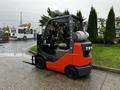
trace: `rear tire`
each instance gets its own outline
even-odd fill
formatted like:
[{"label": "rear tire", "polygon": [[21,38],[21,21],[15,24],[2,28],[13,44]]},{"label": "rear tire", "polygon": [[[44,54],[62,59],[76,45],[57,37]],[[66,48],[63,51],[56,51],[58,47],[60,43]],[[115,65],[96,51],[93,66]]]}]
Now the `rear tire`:
[{"label": "rear tire", "polygon": [[27,37],[25,36],[24,35],[23,40],[27,40]]},{"label": "rear tire", "polygon": [[78,78],[78,74],[77,70],[73,67],[68,67],[67,69],[66,67],[65,73],[68,78],[73,79],[77,79]]},{"label": "rear tire", "polygon": [[45,60],[41,57],[40,56],[36,56],[35,61],[35,66],[40,69],[45,69],[46,68],[46,64]]}]

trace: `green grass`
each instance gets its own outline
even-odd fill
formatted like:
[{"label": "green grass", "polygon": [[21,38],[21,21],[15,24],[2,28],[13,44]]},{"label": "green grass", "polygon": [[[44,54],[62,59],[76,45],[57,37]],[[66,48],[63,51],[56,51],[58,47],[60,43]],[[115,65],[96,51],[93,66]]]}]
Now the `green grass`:
[{"label": "green grass", "polygon": [[31,50],[32,51],[36,52],[37,48],[36,44],[35,46],[32,47]]},{"label": "green grass", "polygon": [[[93,64],[107,67],[120,69],[120,44],[115,45],[111,45],[107,46],[109,45],[99,44],[93,44],[92,57],[93,55]],[[31,48],[32,51],[36,51],[37,46],[35,46]]]},{"label": "green grass", "polygon": [[92,50],[93,58],[93,62],[94,64],[107,67],[120,69],[120,45],[119,44],[117,45],[111,45],[107,46],[109,45],[98,44],[94,44],[93,47],[93,52]]}]

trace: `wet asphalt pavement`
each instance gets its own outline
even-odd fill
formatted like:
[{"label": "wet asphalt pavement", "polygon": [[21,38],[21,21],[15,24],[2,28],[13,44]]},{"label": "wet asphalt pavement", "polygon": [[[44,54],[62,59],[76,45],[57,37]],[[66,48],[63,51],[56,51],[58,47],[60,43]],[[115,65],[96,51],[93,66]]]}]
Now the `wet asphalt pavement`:
[{"label": "wet asphalt pavement", "polygon": [[28,52],[27,54],[28,49],[36,43],[36,42],[31,40],[29,41],[13,41],[8,43],[0,44],[0,90],[45,90],[43,89],[48,90],[120,90],[120,74],[118,74],[107,72],[96,70],[92,70],[92,72],[90,76],[88,77],[80,78],[76,80],[71,80],[66,77],[62,74],[55,72],[47,70],[40,70],[31,65],[22,62],[25,61],[30,61],[31,57],[31,56]]},{"label": "wet asphalt pavement", "polygon": [[26,41],[10,41],[9,43],[5,43],[1,44],[0,42],[0,57],[7,56],[15,56],[13,57],[18,56],[23,56],[28,54],[28,50],[31,49],[29,48],[36,44],[36,41],[34,40],[28,40]]}]

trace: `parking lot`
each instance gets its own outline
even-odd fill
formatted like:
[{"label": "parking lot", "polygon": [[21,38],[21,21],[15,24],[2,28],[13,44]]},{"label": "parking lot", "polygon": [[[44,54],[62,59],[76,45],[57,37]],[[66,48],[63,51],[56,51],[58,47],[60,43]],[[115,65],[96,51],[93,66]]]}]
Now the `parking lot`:
[{"label": "parking lot", "polygon": [[[92,70],[92,72],[90,76],[88,77],[83,77],[76,80],[71,80],[66,77],[62,74],[60,73],[47,70],[40,70],[31,65],[25,63],[22,61],[29,61],[30,63],[31,55],[27,53],[28,48],[34,44],[36,43],[33,41],[29,41],[27,42],[12,42],[5,44],[2,45],[0,50],[4,50],[2,51],[4,52],[0,51],[0,90],[41,90],[46,89],[51,90],[120,90],[120,74],[118,74],[107,72],[96,70]],[[12,46],[9,45],[13,44],[12,45]],[[23,47],[25,48],[20,48]],[[10,49],[11,48],[13,49]]]}]

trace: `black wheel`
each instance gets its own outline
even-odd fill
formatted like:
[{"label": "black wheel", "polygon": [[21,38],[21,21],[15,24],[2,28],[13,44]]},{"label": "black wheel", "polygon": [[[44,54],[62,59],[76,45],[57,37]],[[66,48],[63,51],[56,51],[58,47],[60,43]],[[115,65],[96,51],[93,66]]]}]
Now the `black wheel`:
[{"label": "black wheel", "polygon": [[45,60],[42,58],[38,56],[35,58],[35,64],[37,68],[41,69],[45,69],[46,65]]},{"label": "black wheel", "polygon": [[25,36],[24,35],[23,40],[27,40],[27,37]]},{"label": "black wheel", "polygon": [[90,77],[90,73],[82,76],[80,77],[89,78]]},{"label": "black wheel", "polygon": [[68,67],[67,69],[66,67],[65,73],[68,78],[73,79],[77,79],[78,78],[78,74],[77,70],[73,67]]}]

